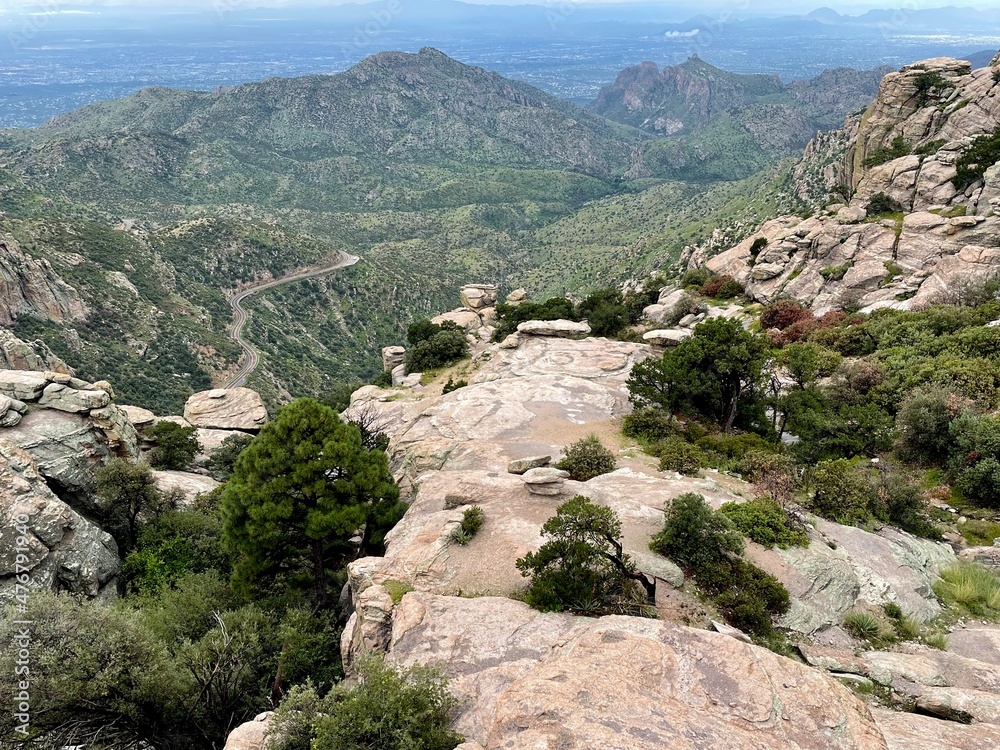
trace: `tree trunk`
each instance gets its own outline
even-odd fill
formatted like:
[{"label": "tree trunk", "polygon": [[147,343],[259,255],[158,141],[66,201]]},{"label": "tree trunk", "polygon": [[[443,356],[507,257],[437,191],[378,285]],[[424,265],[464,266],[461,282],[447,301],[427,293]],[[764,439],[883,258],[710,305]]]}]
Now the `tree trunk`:
[{"label": "tree trunk", "polygon": [[323,546],[321,540],[313,540],[313,547],[314,598],[314,606],[317,611],[325,608],[327,604],[328,600],[327,584],[325,576],[325,567],[323,555]]}]

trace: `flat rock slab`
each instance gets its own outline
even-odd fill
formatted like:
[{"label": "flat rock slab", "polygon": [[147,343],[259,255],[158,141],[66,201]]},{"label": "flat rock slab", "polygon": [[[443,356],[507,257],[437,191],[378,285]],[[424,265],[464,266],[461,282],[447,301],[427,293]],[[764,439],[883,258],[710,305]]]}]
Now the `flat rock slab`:
[{"label": "flat rock slab", "polygon": [[268,420],[267,411],[262,399],[255,391],[245,388],[234,388],[230,389],[216,389],[195,394],[189,398],[185,406],[184,417],[193,426],[204,428],[258,431]]},{"label": "flat rock slab", "polygon": [[14,370],[0,370],[0,393],[14,399],[31,402],[37,401],[41,396],[48,382],[42,374],[33,372]]},{"label": "flat rock slab", "polygon": [[526,484],[533,485],[560,484],[571,477],[569,472],[552,467],[530,469],[523,474],[523,480]]},{"label": "flat rock slab", "polygon": [[73,413],[81,413],[104,408],[110,404],[110,396],[107,392],[100,390],[80,390],[58,383],[51,383],[46,386],[38,403],[40,407]]},{"label": "flat rock slab", "polygon": [[915,714],[890,711],[885,709],[874,709],[872,712],[878,727],[884,736],[888,750],[983,750],[1000,747],[1000,727],[988,724],[965,725],[958,723]]},{"label": "flat rock slab", "polygon": [[508,473],[518,475],[522,475],[533,469],[547,467],[552,461],[552,457],[548,455],[517,459],[512,461],[508,465]]},{"label": "flat rock slab", "polygon": [[458,699],[455,730],[489,750],[505,748],[601,748],[605,750],[803,750],[885,750],[885,744],[865,704],[825,674],[728,636],[654,620],[626,617],[583,618],[538,613],[522,603],[500,598],[462,599],[409,592],[393,612],[390,660],[403,665],[428,664],[440,667],[451,678],[450,687]]},{"label": "flat rock slab", "polygon": [[664,348],[668,348],[676,346],[693,335],[693,330],[686,328],[681,329],[662,329],[650,331],[643,335],[643,340],[651,345]]},{"label": "flat rock slab", "polygon": [[575,339],[583,339],[590,335],[592,330],[587,323],[564,320],[553,320],[551,321],[527,321],[518,325],[517,331],[523,335]]}]

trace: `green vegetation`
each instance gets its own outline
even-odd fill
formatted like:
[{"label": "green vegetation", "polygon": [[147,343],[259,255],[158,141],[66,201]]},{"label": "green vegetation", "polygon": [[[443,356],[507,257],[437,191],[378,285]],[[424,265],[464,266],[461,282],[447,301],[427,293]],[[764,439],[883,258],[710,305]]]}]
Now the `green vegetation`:
[{"label": "green vegetation", "polygon": [[1000,160],[1000,128],[994,133],[977,137],[959,158],[956,165],[957,173],[955,184],[960,190],[965,188],[984,177],[986,171]]},{"label": "green vegetation", "polygon": [[1000,578],[982,566],[973,563],[959,562],[941,572],[940,580],[934,586],[934,592],[960,615],[992,619],[1000,618]]},{"label": "green vegetation", "polygon": [[556,464],[556,468],[569,472],[571,478],[577,481],[587,481],[595,477],[614,471],[617,466],[617,460],[614,453],[604,446],[597,435],[591,434],[568,447],[562,460]]},{"label": "green vegetation", "polygon": [[885,635],[880,620],[873,614],[863,611],[847,613],[844,618],[843,623],[844,627],[851,635],[860,640],[872,642],[880,641]]},{"label": "green vegetation", "polygon": [[992,546],[996,539],[1000,538],[1000,523],[976,519],[968,519],[965,523],[958,526],[960,532],[970,546]]},{"label": "green vegetation", "polygon": [[454,530],[451,536],[452,540],[463,546],[468,544],[476,535],[485,523],[486,518],[483,509],[479,506],[472,506],[464,511],[462,520],[458,528]]},{"label": "green vegetation", "polygon": [[788,593],[779,581],[742,558],[743,538],[726,515],[712,510],[701,495],[685,494],[673,500],[665,510],[666,518],[664,529],[653,538],[649,546],[652,550],[673,560],[695,581],[700,589],[713,601],[730,624],[765,640],[773,634],[772,617],[784,614],[790,606]]},{"label": "green vegetation", "polygon": [[701,469],[709,465],[708,455],[699,447],[680,437],[669,437],[656,443],[649,449],[650,453],[660,459],[658,467],[660,471],[672,471],[689,476],[696,476]]},{"label": "green vegetation", "polygon": [[152,465],[159,469],[172,470],[182,470],[188,468],[201,448],[196,436],[196,428],[167,421],[160,421],[146,432],[155,444],[150,457]]},{"label": "green vegetation", "polygon": [[911,148],[906,142],[903,136],[898,136],[894,138],[889,147],[881,147],[873,150],[866,158],[863,163],[865,167],[873,167],[881,165],[898,158],[911,154]]},{"label": "green vegetation", "polygon": [[359,660],[357,667],[359,681],[356,687],[339,686],[324,696],[310,685],[291,690],[274,718],[275,734],[279,739],[273,750],[427,750],[452,750],[464,740],[449,728],[449,715],[454,706],[446,680],[435,670],[422,667],[400,669],[387,664],[381,656],[369,655]]},{"label": "green vegetation", "polygon": [[726,503],[720,508],[721,513],[727,517],[742,534],[753,541],[766,547],[778,547],[783,549],[794,546],[808,546],[809,538],[804,528],[793,521],[785,509],[775,500],[765,496],[757,498],[741,503]]},{"label": "green vegetation", "polygon": [[282,409],[277,416],[241,454],[223,493],[224,541],[235,556],[234,582],[241,591],[273,591],[276,586],[310,589],[316,607],[326,607],[334,576],[353,552],[349,539],[363,529],[362,550],[379,551],[384,533],[398,521],[404,510],[384,452],[363,447],[359,428],[342,422],[335,412],[313,400],[305,398]]},{"label": "green vegetation", "polygon": [[542,533],[546,540],[539,550],[517,560],[517,566],[522,575],[532,579],[524,598],[528,604],[543,611],[568,611],[580,614],[617,614],[648,615],[655,596],[655,583],[637,571],[633,562],[623,551],[621,522],[610,508],[598,506],[585,497],[577,496],[558,507],[556,514],[543,525]]},{"label": "green vegetation", "polygon": [[222,442],[211,454],[206,466],[217,481],[224,482],[232,475],[236,461],[241,453],[249,446],[253,439],[251,435],[238,433],[227,436]]},{"label": "green vegetation", "polygon": [[114,537],[121,555],[127,554],[134,548],[144,518],[154,518],[174,503],[174,498],[165,496],[159,489],[150,467],[144,463],[133,463],[120,459],[114,459],[100,468],[96,476],[96,492],[99,509],[98,520],[103,528]]}]

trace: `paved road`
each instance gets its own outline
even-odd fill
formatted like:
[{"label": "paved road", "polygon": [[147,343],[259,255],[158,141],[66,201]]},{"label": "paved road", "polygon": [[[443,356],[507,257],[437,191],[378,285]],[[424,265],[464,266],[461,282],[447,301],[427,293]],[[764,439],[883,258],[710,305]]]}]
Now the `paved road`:
[{"label": "paved road", "polygon": [[323,275],[356,264],[360,259],[354,256],[346,256],[344,259],[333,265],[307,271],[278,279],[244,290],[236,294],[229,300],[235,320],[229,336],[243,349],[241,368],[222,387],[233,388],[243,386],[251,374],[258,368],[260,359],[257,350],[242,338],[242,334],[249,315],[242,305],[246,299],[263,291],[288,284]]}]

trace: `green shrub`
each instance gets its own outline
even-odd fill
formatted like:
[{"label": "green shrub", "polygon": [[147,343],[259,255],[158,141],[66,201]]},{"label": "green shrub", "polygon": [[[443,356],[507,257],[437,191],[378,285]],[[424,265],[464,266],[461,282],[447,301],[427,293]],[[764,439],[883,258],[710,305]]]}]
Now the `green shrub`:
[{"label": "green shrub", "polygon": [[907,461],[939,465],[947,459],[952,443],[949,433],[950,424],[956,416],[962,401],[942,387],[915,389],[900,407],[896,419],[898,435],[896,449],[901,458]]},{"label": "green shrub", "polygon": [[617,466],[617,461],[613,452],[606,448],[594,433],[578,441],[565,450],[565,456],[555,467],[569,472],[572,479],[580,482],[614,471]]},{"label": "green shrub", "polygon": [[747,480],[755,484],[760,491],[779,503],[788,503],[792,501],[798,481],[797,468],[793,460],[787,456],[771,452],[751,450],[739,462],[738,470]]},{"label": "green shrub", "polygon": [[765,237],[757,237],[751,245],[750,250],[751,265],[753,265],[762,251],[767,247],[769,240]]},{"label": "green shrub", "polygon": [[182,470],[188,468],[201,448],[196,436],[196,428],[190,426],[186,427],[169,421],[160,421],[145,433],[155,444],[150,455],[150,463],[155,467],[167,470]]},{"label": "green shrub", "polygon": [[442,389],[442,394],[445,395],[453,392],[457,390],[468,386],[469,384],[467,380],[462,379],[455,381],[450,376],[447,382]]},{"label": "green shrub", "polygon": [[406,358],[407,372],[422,372],[446,366],[465,357],[468,352],[468,341],[464,332],[456,330],[442,330],[426,339],[422,340],[407,353]]},{"label": "green shrub", "polygon": [[793,546],[808,546],[810,540],[804,529],[794,523],[782,506],[769,497],[760,497],[743,503],[726,503],[721,508],[721,512],[732,521],[735,527],[745,536],[766,547],[779,547],[783,549]]},{"label": "green shrub", "polygon": [[665,510],[665,528],[654,536],[649,545],[653,551],[671,559],[690,574],[695,575],[712,567],[716,567],[728,560],[730,555],[737,555],[743,552],[743,540],[740,533],[726,516],[714,512],[701,495],[688,493],[674,499]]},{"label": "green shrub", "polygon": [[452,539],[463,546],[467,544],[474,538],[485,522],[485,513],[480,506],[472,506],[464,511],[463,518],[460,525],[452,534]]},{"label": "green shrub", "polygon": [[516,331],[519,324],[531,320],[554,320],[563,319],[574,320],[576,316],[576,311],[572,302],[565,298],[555,297],[541,303],[525,302],[515,305],[501,303],[496,306],[497,319],[494,340],[499,342]]},{"label": "green shrub", "polygon": [[681,287],[686,289],[694,287],[700,288],[706,284],[712,278],[712,274],[706,267],[700,267],[687,270],[682,277],[680,283]]},{"label": "green shrub", "polygon": [[382,583],[383,587],[390,596],[394,604],[398,604],[407,593],[414,591],[414,588],[411,584],[396,580],[387,580]]},{"label": "green shrub", "polygon": [[524,577],[532,579],[524,598],[528,604],[543,611],[569,611],[581,614],[648,614],[655,595],[655,584],[637,571],[630,557],[623,553],[620,539],[622,532],[620,520],[610,508],[595,505],[587,497],[577,496],[558,507],[556,514],[543,525],[542,533],[546,540],[539,550],[517,560],[516,565]]},{"label": "green shrub", "polygon": [[857,611],[846,614],[843,621],[844,627],[851,635],[860,640],[875,643],[881,640],[884,636],[882,625],[876,616],[868,612]]},{"label": "green shrub", "polygon": [[625,436],[650,443],[654,443],[665,438],[676,434],[678,429],[672,416],[661,410],[655,409],[640,409],[631,413],[623,419],[622,432]]},{"label": "green shrub", "polygon": [[115,539],[121,555],[126,555],[134,548],[143,525],[154,519],[172,505],[174,499],[164,495],[159,489],[149,465],[145,463],[133,463],[120,459],[114,459],[98,469],[96,476],[96,491],[99,508],[97,519],[101,526]]},{"label": "green shrub", "polygon": [[607,288],[592,293],[577,306],[574,317],[581,319],[586,319],[591,328],[593,335],[611,337],[618,335],[630,324],[629,313],[626,307],[623,296],[617,289]]},{"label": "green shrub", "polygon": [[993,133],[977,137],[972,144],[959,158],[957,162],[957,175],[955,179],[955,185],[960,191],[983,178],[987,169],[1000,161],[1000,128]]},{"label": "green shrub", "polygon": [[1000,618],[1000,579],[988,569],[975,563],[959,562],[945,569],[941,572],[939,581],[934,584],[934,592],[946,603],[962,614],[989,619]]},{"label": "green shrub", "polygon": [[435,670],[422,667],[399,670],[387,664],[382,657],[366,656],[360,659],[357,666],[360,682],[356,687],[337,686],[320,704],[313,723],[315,735],[311,748],[318,750],[453,750],[464,739],[449,728],[449,714],[454,704],[445,679]]},{"label": "green shrub", "polygon": [[873,498],[873,490],[870,471],[858,467],[854,462],[844,459],[819,462],[813,473],[814,494],[810,506],[813,511],[822,517],[842,523],[851,524],[867,522],[872,518],[871,505]]},{"label": "green shrub", "polygon": [[674,437],[660,441],[653,446],[652,453],[660,458],[659,471],[674,471],[683,475],[692,476],[696,475],[700,469],[708,466],[708,455],[700,448],[679,437]]},{"label": "green shrub", "polygon": [[909,155],[912,151],[902,136],[897,136],[891,143],[889,147],[881,147],[873,150],[863,162],[864,166],[869,167],[875,167],[901,157]]},{"label": "green shrub", "polygon": [[903,212],[903,207],[899,202],[880,192],[874,195],[870,198],[866,208],[869,218],[873,218]]},{"label": "green shrub", "polygon": [[697,445],[704,450],[721,454],[731,459],[741,459],[751,451],[762,452],[774,452],[774,445],[755,433],[727,434],[721,433],[708,435],[697,440]]},{"label": "green shrub", "polygon": [[206,466],[217,481],[224,482],[231,476],[236,461],[240,454],[252,441],[252,436],[240,433],[235,433],[226,437],[218,448],[212,452]]},{"label": "green shrub", "polygon": [[822,277],[828,281],[841,281],[852,266],[852,264],[848,263],[843,265],[827,267],[820,270],[819,272]]},{"label": "green shrub", "polygon": [[710,596],[730,624],[758,637],[767,638],[773,634],[772,617],[787,612],[790,605],[788,592],[779,581],[739,557],[743,550],[743,537],[724,514],[713,511],[701,495],[690,493],[674,499],[665,510],[665,528],[650,541],[650,549],[673,560],[693,578],[705,594]]}]

